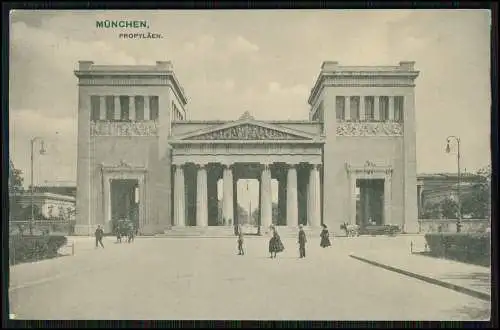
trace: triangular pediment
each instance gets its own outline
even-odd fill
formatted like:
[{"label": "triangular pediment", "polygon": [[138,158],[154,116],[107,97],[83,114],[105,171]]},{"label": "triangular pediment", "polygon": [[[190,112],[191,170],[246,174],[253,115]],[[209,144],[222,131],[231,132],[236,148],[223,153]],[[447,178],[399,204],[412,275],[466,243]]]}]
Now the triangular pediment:
[{"label": "triangular pediment", "polygon": [[176,137],[176,140],[193,140],[198,141],[202,140],[217,141],[223,141],[232,140],[232,141],[245,140],[312,140],[314,137],[307,133],[295,130],[270,123],[257,121],[250,117],[245,116],[239,120],[214,127],[210,127],[206,129],[193,132]]}]

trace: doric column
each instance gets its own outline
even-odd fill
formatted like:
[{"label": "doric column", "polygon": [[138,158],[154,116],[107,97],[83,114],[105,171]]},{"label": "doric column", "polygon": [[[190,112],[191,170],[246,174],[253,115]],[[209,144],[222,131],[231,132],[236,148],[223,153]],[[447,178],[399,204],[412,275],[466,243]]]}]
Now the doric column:
[{"label": "doric column", "polygon": [[261,231],[264,233],[268,232],[269,228],[272,223],[272,207],[271,184],[271,174],[269,164],[265,164],[261,176]]},{"label": "doric column", "polygon": [[347,120],[351,119],[350,100],[350,96],[345,96],[345,105],[344,109],[345,113],[345,119]]},{"label": "doric column", "polygon": [[237,187],[237,183],[238,179],[233,175],[233,186],[232,184],[233,190],[232,188],[233,195],[232,199],[233,203],[233,223],[240,223],[242,219],[239,219],[238,216],[238,204]]},{"label": "doric column", "polygon": [[100,103],[100,117],[99,115],[100,120],[106,120],[106,98],[105,96],[101,96],[99,97]]},{"label": "doric column", "polygon": [[380,119],[380,97],[378,96],[374,96],[374,120],[377,121]]},{"label": "doric column", "polygon": [[388,170],[385,178],[384,185],[384,224],[391,224],[392,194],[392,182],[391,177],[392,171]]},{"label": "doric column", "polygon": [[149,96],[144,96],[144,120],[150,120],[150,100]]},{"label": "doric column", "polygon": [[234,204],[233,197],[233,175],[231,167],[229,164],[224,164],[223,177],[223,213],[224,225],[228,226],[233,224],[235,219],[233,219],[234,215],[233,204]]},{"label": "doric column", "polygon": [[196,214],[196,226],[202,227],[206,227],[208,224],[208,214],[207,191],[207,173],[206,169],[205,164],[201,164],[203,165],[198,165],[197,174],[197,194],[196,207],[197,205]]},{"label": "doric column", "polygon": [[352,171],[349,175],[349,184],[350,182],[349,191],[349,211],[350,209],[349,215],[350,223],[352,224],[356,224],[357,209],[357,205],[356,184],[356,177]]},{"label": "doric column", "polygon": [[142,175],[139,181],[139,229],[142,229],[144,225],[147,218],[147,209],[146,205],[147,201],[147,195],[146,191],[148,190],[146,188],[145,177],[143,176]]},{"label": "doric column", "polygon": [[278,194],[279,224],[282,225],[287,224],[286,217],[287,199],[286,194],[287,196],[286,178],[284,175],[280,175],[280,178],[278,182]]},{"label": "doric column", "polygon": [[321,201],[320,199],[321,197],[319,167],[320,165],[315,164],[310,172],[309,181],[309,193],[310,197],[309,204],[310,210],[308,213],[310,217],[308,223],[311,227],[316,228],[321,226]]},{"label": "doric column", "polygon": [[297,175],[296,164],[289,164],[287,175],[287,204],[286,223],[288,227],[298,227],[298,206],[297,183]]},{"label": "doric column", "polygon": [[121,118],[121,114],[120,97],[118,96],[114,96],[114,119],[116,120],[120,120]]},{"label": "doric column", "polygon": [[418,215],[420,219],[421,217],[422,219],[424,210],[423,209],[424,205],[423,196],[423,192],[424,190],[422,185],[418,185],[417,187],[418,205]]},{"label": "doric column", "polygon": [[374,220],[371,214],[371,195],[372,191],[371,186],[369,186],[364,188],[364,223],[367,224],[370,217],[371,219],[372,217],[372,221]]},{"label": "doric column", "polygon": [[181,227],[185,227],[185,216],[186,212],[185,207],[185,189],[184,174],[184,170],[180,164],[175,166],[175,170],[174,193],[174,226]]},{"label": "doric column", "polygon": [[394,119],[394,96],[389,96],[388,99],[389,99],[388,110],[388,119],[389,121],[393,121]]},{"label": "doric column", "polygon": [[110,178],[106,175],[104,175],[104,199],[105,203],[104,208],[104,225],[106,226],[111,220],[111,185]]},{"label": "doric column", "polygon": [[136,119],[135,102],[135,96],[130,96],[129,99],[129,118],[131,121],[135,121]]},{"label": "doric column", "polygon": [[359,108],[361,110],[359,111],[360,121],[364,121],[366,120],[365,111],[365,98],[362,94],[362,96],[360,96]]}]

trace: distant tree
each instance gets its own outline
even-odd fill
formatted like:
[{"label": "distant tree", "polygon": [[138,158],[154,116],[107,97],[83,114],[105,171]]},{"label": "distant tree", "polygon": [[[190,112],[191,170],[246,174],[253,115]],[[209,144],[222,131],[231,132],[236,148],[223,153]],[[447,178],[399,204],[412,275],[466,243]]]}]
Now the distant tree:
[{"label": "distant tree", "polygon": [[440,203],[436,203],[428,202],[430,203],[426,203],[424,210],[425,210],[423,216],[424,219],[438,219],[442,216]]},{"label": "distant tree", "polygon": [[445,219],[458,219],[457,215],[458,205],[456,201],[448,197],[448,198],[444,199],[440,204],[442,215]]},{"label": "distant tree", "polygon": [[248,212],[242,206],[238,204],[237,207],[237,215],[239,223],[245,223],[247,220],[248,216]]},{"label": "distant tree", "polygon": [[259,223],[259,218],[260,210],[261,209],[257,208],[252,211],[252,217],[253,223],[254,225],[258,225]]},{"label": "distant tree", "polygon": [[23,208],[20,202],[19,198],[23,191],[23,182],[22,171],[14,167],[12,160],[8,160],[10,161],[9,168],[8,189],[9,195],[9,219],[17,219],[21,217]]},{"label": "distant tree", "polygon": [[24,180],[22,176],[23,172],[20,170],[15,168],[13,163],[11,159],[10,161],[9,172],[9,177],[8,186],[9,192],[15,194],[15,193],[19,193],[23,191],[23,182]]},{"label": "distant tree", "polygon": [[474,183],[469,193],[461,197],[462,207],[462,212],[465,214],[470,214],[473,218],[480,219],[484,219],[490,217],[491,203],[491,166],[487,166],[477,171],[477,175],[479,176],[480,180]]},{"label": "distant tree", "polygon": [[273,202],[272,205],[272,215],[273,223],[278,223],[279,215],[280,217],[279,212],[278,203]]}]

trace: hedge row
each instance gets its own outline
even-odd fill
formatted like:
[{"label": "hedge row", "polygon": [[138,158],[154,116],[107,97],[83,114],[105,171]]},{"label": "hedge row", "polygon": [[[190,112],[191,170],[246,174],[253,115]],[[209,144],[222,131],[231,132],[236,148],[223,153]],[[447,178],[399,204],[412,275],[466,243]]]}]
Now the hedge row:
[{"label": "hedge row", "polygon": [[53,235],[34,236],[28,235],[16,235],[10,237],[9,246],[9,257],[11,265],[24,262],[29,262],[51,258],[58,256],[58,250],[67,243],[67,239],[65,236]]},{"label": "hedge row", "polygon": [[430,250],[430,254],[437,257],[442,257],[479,265],[490,266],[491,240],[490,233],[426,233],[425,238],[428,246]]}]

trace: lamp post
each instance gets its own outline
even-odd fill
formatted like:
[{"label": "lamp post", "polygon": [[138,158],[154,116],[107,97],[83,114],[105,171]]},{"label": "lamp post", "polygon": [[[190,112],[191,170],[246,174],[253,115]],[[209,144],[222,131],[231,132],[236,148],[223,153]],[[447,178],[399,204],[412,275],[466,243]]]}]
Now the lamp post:
[{"label": "lamp post", "polygon": [[457,229],[457,233],[461,233],[461,220],[462,216],[461,203],[460,189],[461,181],[460,158],[460,138],[456,136],[448,136],[446,140],[447,141],[446,150],[447,153],[450,153],[450,145],[452,141],[455,141],[457,145],[457,197],[458,215],[457,224],[456,222]]},{"label": "lamp post", "polygon": [[45,145],[44,147],[44,142],[41,137],[35,137],[30,140],[31,146],[31,184],[30,188],[31,198],[31,216],[29,225],[30,235],[33,235],[33,231],[34,215],[35,217],[34,210],[34,181],[33,183],[34,175],[34,148],[35,142],[40,141],[41,143],[40,149],[39,151],[40,155],[44,155],[46,152]]},{"label": "lamp post", "polygon": [[249,199],[249,203],[248,224],[251,224],[252,220],[252,211],[251,202],[251,198],[249,194],[249,184],[247,179],[247,195]]}]

